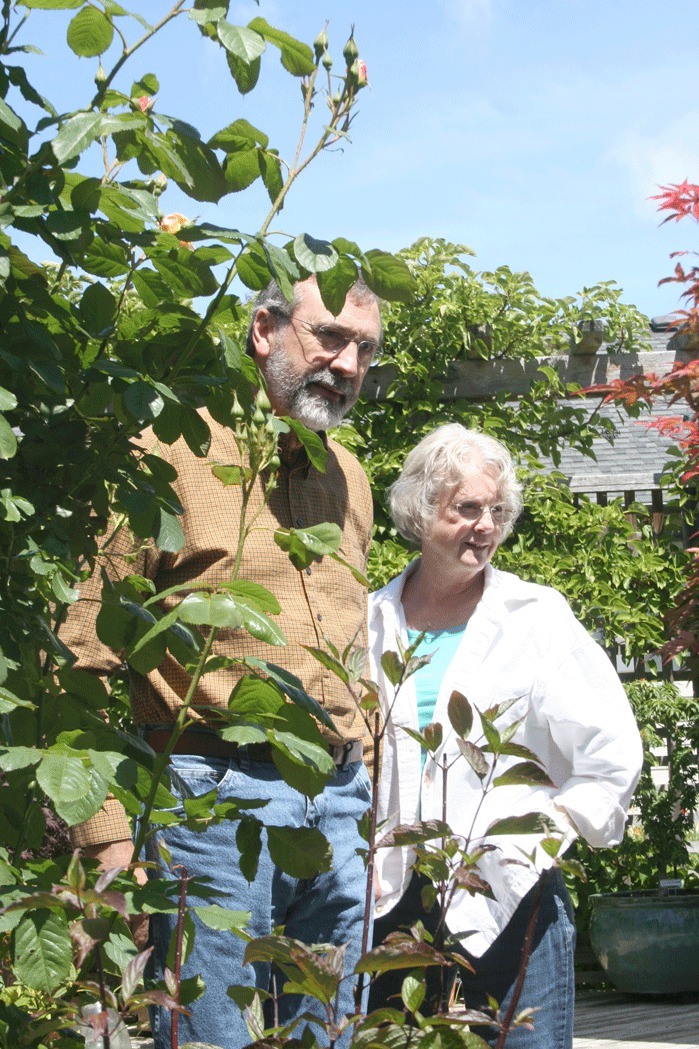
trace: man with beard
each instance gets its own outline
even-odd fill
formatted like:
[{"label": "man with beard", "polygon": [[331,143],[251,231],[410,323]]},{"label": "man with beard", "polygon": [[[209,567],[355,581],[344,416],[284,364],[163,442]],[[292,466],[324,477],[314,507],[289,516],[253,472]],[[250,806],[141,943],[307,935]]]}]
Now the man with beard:
[{"label": "man with beard", "polygon": [[[197,723],[183,734],[170,759],[171,791],[181,799],[217,790],[217,799],[266,800],[260,815],[266,825],[317,827],[333,847],[332,869],[309,880],[293,879],[274,866],[264,839],[257,872],[251,884],[240,870],[236,822],[224,821],[201,832],[166,826],[148,841],[148,854],[166,878],[183,866],[189,876],[212,876],[221,906],[252,912],[248,930],[256,938],[284,925],[286,935],[309,943],[346,944],[345,971],[351,973],[360,951],[366,880],[357,823],[370,804],[369,778],[361,756],[368,739],[365,723],[346,687],[304,648],[331,645],[342,651],[352,643],[365,644],[365,591],[346,568],[327,556],[298,571],[274,542],[274,530],[334,522],[342,528],[341,558],[364,572],[371,534],[372,506],[368,482],[357,460],[323,432],[339,423],[356,401],[364,377],[383,339],[377,297],[360,280],[350,289],[343,309],[336,317],[324,306],[314,277],[297,284],[290,304],[273,283],[257,299],[248,335],[248,350],[260,367],[274,412],[292,417],[320,434],[328,452],[325,473],[317,471],[293,432],[282,436],[277,484],[265,503],[262,479],[257,482],[249,512],[256,522],[246,542],[238,575],[270,589],[282,607],[277,622],[286,639],[286,648],[272,649],[243,630],[219,629],[212,654],[224,659],[223,669],[202,676],[194,702]],[[205,708],[227,707],[231,692],[247,668],[225,665],[225,658],[241,660],[250,655],[283,665],[329,713],[339,734],[322,729],[337,770],[320,795],[310,800],[286,784],[276,770],[268,744],[241,746],[223,741],[208,725]],[[193,584],[221,585],[232,578],[240,524],[240,486],[224,486],[212,475],[211,463],[232,464],[239,460],[231,431],[201,410],[213,438],[207,460],[196,457],[183,439],[156,449],[178,472],[174,488],[183,506],[184,546],[175,555],[148,548],[125,562],[124,573],[139,573],[154,581],[157,592]],[[250,1041],[245,1021],[226,993],[232,983],[267,991],[279,990],[267,964],[243,965],[244,940],[210,930],[197,919],[194,946],[183,969],[183,977],[203,976],[207,991],[179,1020],[179,1040],[237,1049]],[[134,718],[154,751],[164,750],[190,679],[168,653],[160,667],[144,676],[132,672],[131,697]],[[132,855],[129,825],[118,802],[109,798],[102,812],[74,832],[74,841],[106,868],[128,864]],[[119,666],[119,657],[96,641],[91,609],[98,584],[96,572],[69,616],[64,637],[83,667],[105,675]],[[164,968],[177,914],[152,917],[152,936],[160,969]],[[277,1020],[284,1023],[308,1011],[324,1016],[318,1002],[298,995],[283,995],[278,1005]],[[154,1049],[170,1049],[170,1013],[162,1009],[153,1016]],[[339,1015],[353,1011],[352,979],[340,985]],[[183,589],[161,603],[166,611],[183,597]],[[110,547],[112,564],[119,549],[119,536]],[[149,448],[158,444],[151,433],[142,439]]]}]

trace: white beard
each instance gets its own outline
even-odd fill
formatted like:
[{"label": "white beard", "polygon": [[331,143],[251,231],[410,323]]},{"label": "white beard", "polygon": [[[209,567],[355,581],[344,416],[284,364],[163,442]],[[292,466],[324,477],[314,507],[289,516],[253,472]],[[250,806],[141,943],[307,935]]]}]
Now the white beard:
[{"label": "white beard", "polygon": [[[282,413],[298,420],[313,431],[326,430],[338,426],[357,399],[354,384],[349,380],[336,376],[326,365],[309,374],[299,375],[295,370],[285,350],[279,344],[267,357],[264,372],[270,398]],[[318,380],[340,394],[340,400],[330,401],[320,393],[308,388]]]}]

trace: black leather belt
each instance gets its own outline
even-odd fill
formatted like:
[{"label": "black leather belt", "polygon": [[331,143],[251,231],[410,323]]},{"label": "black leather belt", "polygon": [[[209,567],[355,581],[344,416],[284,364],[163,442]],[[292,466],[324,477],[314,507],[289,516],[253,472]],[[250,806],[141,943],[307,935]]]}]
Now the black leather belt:
[{"label": "black leather belt", "polygon": [[[228,758],[244,756],[247,760],[261,762],[272,762],[273,746],[268,743],[255,743],[244,745],[226,741],[211,732],[192,730],[185,730],[178,740],[172,752],[178,754],[208,756]],[[336,766],[361,760],[363,753],[363,744],[361,740],[354,740],[340,745],[329,745],[328,749]],[[161,753],[167,748],[171,735],[171,729],[153,729],[144,731],[144,738],[154,751]]]}]

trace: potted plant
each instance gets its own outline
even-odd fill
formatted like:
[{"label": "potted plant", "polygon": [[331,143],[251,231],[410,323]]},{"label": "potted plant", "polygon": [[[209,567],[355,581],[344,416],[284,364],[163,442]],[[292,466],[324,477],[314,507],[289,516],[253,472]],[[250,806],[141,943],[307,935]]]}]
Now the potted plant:
[{"label": "potted plant", "polygon": [[588,896],[591,945],[604,971],[619,991],[648,994],[673,994],[699,991],[699,865],[690,845],[699,788],[697,750],[699,742],[699,704],[695,698],[683,696],[673,682],[640,680],[627,684],[627,693],[641,728],[645,754],[643,771],[634,797],[624,842],[612,853],[596,853],[584,845],[579,848],[591,884],[597,891]]}]

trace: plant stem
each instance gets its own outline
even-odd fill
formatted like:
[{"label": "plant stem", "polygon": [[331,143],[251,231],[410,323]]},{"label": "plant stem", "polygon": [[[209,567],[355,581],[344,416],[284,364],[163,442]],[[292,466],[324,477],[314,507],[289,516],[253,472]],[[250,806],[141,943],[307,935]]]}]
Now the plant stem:
[{"label": "plant stem", "polygon": [[[176,933],[176,942],[174,972],[177,1004],[180,999],[182,951],[184,923],[186,908],[186,902],[188,878],[187,868],[182,866],[180,877],[180,890],[178,906],[178,915]],[[179,1049],[179,1010],[172,1010],[171,1021],[171,1049]]]},{"label": "plant stem", "polygon": [[527,927],[523,943],[521,958],[517,979],[505,1018],[501,1026],[496,1045],[496,1049],[504,1049],[506,1040],[512,1024],[519,1002],[532,949],[532,943],[537,921],[539,915],[545,882],[551,870],[546,870],[539,878],[532,911]]}]

